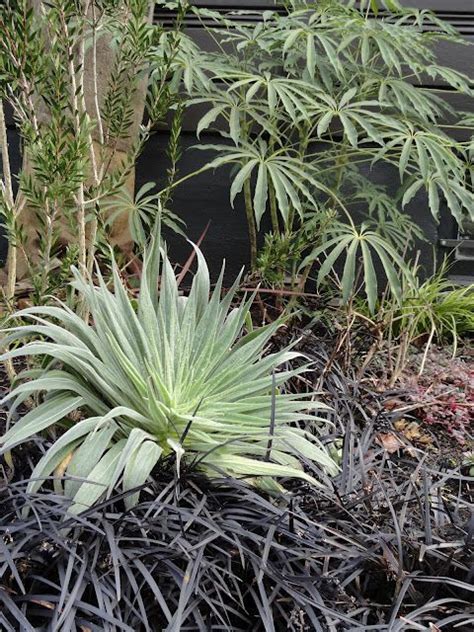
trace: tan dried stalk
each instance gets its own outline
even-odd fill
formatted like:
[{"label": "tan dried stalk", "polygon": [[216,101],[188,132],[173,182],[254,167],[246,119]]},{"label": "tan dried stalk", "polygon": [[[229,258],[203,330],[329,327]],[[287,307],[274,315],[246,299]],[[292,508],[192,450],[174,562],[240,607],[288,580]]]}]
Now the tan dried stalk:
[{"label": "tan dried stalk", "polygon": [[[2,169],[3,175],[2,188],[7,206],[12,217],[13,229],[15,228],[15,223],[16,213],[14,203],[10,163],[9,156],[7,133],[4,114],[3,101],[0,99],[0,139],[2,162]],[[16,239],[11,236],[9,240],[7,262],[7,283],[5,293],[6,304],[9,310],[13,306],[15,293],[17,270],[17,252]],[[15,376],[15,372],[11,358],[5,362],[5,367],[8,376],[11,382]]]},{"label": "tan dried stalk", "polygon": [[[2,162],[3,178],[2,187],[6,203],[13,219],[13,229],[15,214],[14,202],[8,144],[7,133],[4,112],[3,101],[0,101],[0,139]],[[15,292],[16,278],[17,252],[16,241],[10,238],[8,249],[8,254],[7,261],[8,271],[7,284],[5,294],[7,302],[11,305]]]},{"label": "tan dried stalk", "polygon": [[[95,2],[93,0],[91,4],[92,26],[92,75],[93,99],[95,114],[96,126],[100,148],[103,148],[104,142],[104,135],[99,100],[97,62],[97,20]],[[91,225],[89,235],[89,246],[87,256],[87,269],[89,274],[92,273],[95,251],[95,244],[97,235],[98,223],[97,219],[94,215]],[[94,184],[97,188],[100,182],[100,177],[98,172],[97,161],[95,157],[94,145],[91,134],[89,134],[89,147],[91,155],[92,176]]]}]

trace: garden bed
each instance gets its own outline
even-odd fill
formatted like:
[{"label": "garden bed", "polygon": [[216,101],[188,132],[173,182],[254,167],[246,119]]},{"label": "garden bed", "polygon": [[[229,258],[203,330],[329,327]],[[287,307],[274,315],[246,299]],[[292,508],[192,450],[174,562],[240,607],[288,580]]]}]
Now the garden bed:
[{"label": "garden bed", "polygon": [[[183,631],[454,632],[472,630],[473,442],[474,373],[467,345],[474,334],[474,286],[451,280],[469,264],[469,237],[474,226],[472,78],[449,65],[444,51],[467,43],[440,14],[381,0],[279,3],[270,10],[213,10],[208,3],[131,0],[97,1],[0,2],[0,223],[8,240],[5,268],[1,272],[0,407],[0,630],[7,632],[178,632]],[[431,265],[431,246],[440,239],[454,250]]]},{"label": "garden bed", "polygon": [[[322,440],[335,446],[341,470],[322,491],[302,482],[286,482],[291,494],[274,498],[251,488],[242,480],[208,480],[195,471],[185,469],[178,480],[173,458],[160,466],[132,512],[123,510],[123,495],[114,496],[76,518],[67,515],[67,502],[51,489],[25,496],[25,479],[50,440],[40,439],[14,452],[14,473],[2,462],[8,484],[1,489],[0,521],[3,539],[2,616],[4,630],[30,629],[26,624],[56,629],[101,630],[217,629],[248,630],[471,630],[470,585],[473,492],[467,441],[459,442],[447,426],[426,424],[426,400],[413,407],[416,391],[405,386],[417,377],[406,373],[399,387],[387,392],[377,387],[374,376],[358,381],[333,360],[329,366],[333,345],[325,338],[294,327],[283,331],[277,345],[303,333],[299,346],[315,364],[313,371],[289,385],[292,390],[317,387],[322,398],[332,404],[333,431]],[[469,366],[459,361],[454,365],[461,374]],[[466,384],[465,399],[472,397],[471,384]],[[21,516],[25,506],[31,510],[27,518]]]}]

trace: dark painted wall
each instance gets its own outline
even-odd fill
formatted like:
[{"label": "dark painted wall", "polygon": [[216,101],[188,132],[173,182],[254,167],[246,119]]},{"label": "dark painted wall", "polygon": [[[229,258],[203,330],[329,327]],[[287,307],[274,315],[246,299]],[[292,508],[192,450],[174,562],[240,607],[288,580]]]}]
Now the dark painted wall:
[{"label": "dark painted wall", "polygon": [[[188,180],[174,190],[172,209],[186,222],[186,232],[190,240],[196,243],[210,221],[209,227],[202,247],[205,252],[208,264],[214,277],[219,273],[224,258],[226,262],[226,271],[229,278],[235,276],[248,261],[248,247],[245,214],[240,195],[236,200],[234,209],[230,207],[229,196],[230,168],[222,168],[215,172],[205,172]],[[138,162],[136,173],[138,188],[148,181],[161,182],[166,163],[165,153],[168,138],[166,133],[156,133],[149,141]],[[193,133],[185,133],[182,137],[183,156],[180,162],[180,177],[196,170],[214,157],[212,152],[191,149],[198,141]],[[171,258],[178,263],[184,263],[193,248],[181,237],[168,230],[166,236]],[[205,144],[216,142],[215,136],[202,134],[201,142]]]},{"label": "dark painted wall", "polygon": [[[216,173],[208,172],[187,181],[175,190],[173,210],[186,222],[189,238],[196,242],[209,221],[211,222],[203,246],[213,273],[217,275],[223,258],[227,261],[228,277],[234,276],[248,261],[248,247],[245,217],[241,199],[237,198],[234,210],[230,207],[229,196],[230,172],[221,168]],[[439,238],[453,238],[457,236],[455,223],[446,213],[440,225],[436,224],[428,210],[424,196],[420,193],[410,204],[408,210],[424,230],[430,242],[419,245],[422,252],[421,260],[427,269],[431,269],[434,251],[440,257],[443,253],[438,244]],[[402,0],[404,4],[432,9],[459,29],[467,41],[474,42],[474,0]],[[165,150],[167,142],[166,130],[156,133],[149,141],[137,164],[137,188],[149,181],[159,182],[166,168]],[[195,170],[210,158],[209,153],[191,149],[197,142],[194,132],[199,112],[194,112],[187,116],[182,140],[184,152],[179,167],[181,176]],[[444,43],[438,47],[441,61],[473,76],[474,72],[474,48]],[[196,0],[195,4],[214,8],[237,9],[250,8],[262,11],[275,5],[271,0]],[[183,239],[170,234],[168,238],[171,256],[179,262],[184,262],[190,251],[190,247]],[[396,173],[386,166],[378,166],[371,173],[375,181],[385,184],[394,192],[398,185]],[[18,140],[10,118],[9,141],[11,145],[13,168],[18,170],[20,163]],[[187,27],[192,35],[203,44],[210,45],[209,38],[191,17]],[[474,110],[473,101],[459,95],[452,95],[452,104],[459,110]],[[462,275],[474,274],[474,261],[457,262],[453,272]],[[212,134],[202,135],[201,143],[223,142]],[[0,258],[5,258],[6,245],[4,238],[0,243]],[[157,12],[156,19],[164,17]]]}]

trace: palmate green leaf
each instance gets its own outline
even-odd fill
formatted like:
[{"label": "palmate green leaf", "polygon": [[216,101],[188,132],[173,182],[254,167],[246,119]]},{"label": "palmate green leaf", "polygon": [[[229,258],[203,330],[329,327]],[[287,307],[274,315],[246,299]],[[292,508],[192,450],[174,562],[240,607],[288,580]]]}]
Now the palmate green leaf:
[{"label": "palmate green leaf", "polygon": [[226,108],[226,104],[220,104],[210,109],[201,119],[200,119],[196,130],[196,134],[199,139],[201,133],[205,130],[221,115],[225,112]]},{"label": "palmate green leaf", "polygon": [[[435,64],[423,68],[423,71],[427,73],[433,80],[439,78],[447,83],[457,91],[466,94],[470,96],[474,96],[474,91],[472,87],[472,79],[468,76],[452,68]],[[459,43],[466,43],[462,41]]]},{"label": "palmate green leaf", "polygon": [[452,214],[459,224],[461,224],[465,213],[474,220],[474,194],[470,191],[461,183],[447,179],[436,173],[425,181],[421,179],[412,178],[404,193],[402,201],[402,206],[406,206],[420,190],[424,189],[428,191],[428,200],[430,209],[435,219],[439,219],[440,199],[440,194],[443,196]]},{"label": "palmate green leaf", "polygon": [[320,137],[325,134],[334,118],[339,120],[345,136],[353,147],[357,148],[359,141],[359,129],[363,130],[371,140],[380,143],[381,133],[378,129],[380,125],[380,119],[373,110],[381,107],[378,100],[353,100],[357,95],[358,89],[354,87],[346,91],[338,98],[322,93],[317,94],[317,98],[310,112],[320,116],[316,129],[316,133]]},{"label": "palmate green leaf", "polygon": [[390,107],[394,107],[398,109],[405,115],[417,118],[419,117],[425,121],[434,123],[442,114],[451,110],[447,102],[435,94],[433,90],[422,88],[413,85],[401,79],[389,77],[383,79],[380,83],[378,95],[379,100]]},{"label": "palmate green leaf", "polygon": [[307,67],[310,77],[314,78],[316,63],[316,52],[314,35],[310,32],[307,36]]},{"label": "palmate green leaf", "polygon": [[361,245],[364,273],[364,282],[368,305],[370,313],[374,313],[377,299],[377,289],[378,287],[377,278],[369,247],[364,241]]},{"label": "palmate green leaf", "polygon": [[115,195],[100,204],[107,213],[106,225],[111,226],[118,217],[123,214],[128,217],[131,236],[135,243],[143,246],[158,217],[161,217],[162,223],[184,237],[183,229],[184,223],[174,214],[163,208],[160,199],[160,194],[151,192],[157,187],[155,182],[147,182],[132,196],[127,189],[122,189]]},{"label": "palmate green leaf", "polygon": [[323,114],[318,123],[317,128],[317,134],[320,138],[325,134],[328,129],[335,114],[332,110]]},{"label": "palmate green leaf", "polygon": [[387,277],[390,289],[396,300],[401,301],[401,287],[400,280],[395,268],[394,263],[397,263],[397,270],[404,270],[406,266],[402,258],[394,250],[386,240],[375,234],[371,235],[371,244],[378,256],[383,266],[384,271]]},{"label": "palmate green leaf", "polygon": [[343,69],[335,53],[337,46],[336,42],[327,35],[327,33],[313,29],[302,21],[298,20],[293,20],[289,22],[288,28],[282,27],[282,36],[283,40],[282,53],[286,57],[287,63],[291,63],[295,57],[299,58],[304,58],[306,62],[306,68],[310,79],[315,80],[316,70],[321,73],[321,65],[325,57],[329,56],[334,71],[342,75]]},{"label": "palmate green leaf", "polygon": [[391,121],[383,117],[387,124],[387,129],[392,128],[391,139],[376,153],[373,163],[384,158],[390,151],[392,158],[399,152],[398,165],[401,179],[408,176],[401,206],[406,206],[422,188],[428,193],[430,210],[437,220],[439,209],[439,196],[441,192],[446,199],[449,209],[458,222],[462,220],[462,212],[473,214],[473,194],[466,186],[466,171],[467,159],[462,147],[440,132],[417,129],[412,123]]},{"label": "palmate green leaf", "polygon": [[438,188],[433,180],[429,182],[428,189],[428,194],[429,206],[434,217],[439,217],[440,204],[440,200]]},{"label": "palmate green leaf", "polygon": [[264,164],[259,164],[257,179],[255,187],[254,204],[254,210],[257,222],[257,225],[259,225],[262,217],[266,211],[268,195],[268,172]]},{"label": "palmate green leaf", "polygon": [[253,171],[256,166],[259,165],[259,172],[261,168],[267,170],[264,162],[259,163],[257,159],[252,159],[241,167],[234,179],[230,191],[230,198],[231,206],[234,207],[234,202],[236,197],[242,190],[246,181],[250,179]]},{"label": "palmate green leaf", "polygon": [[444,196],[451,212],[457,221],[459,225],[461,225],[466,214],[474,221],[474,195],[471,191],[467,189],[459,182],[451,182],[441,177],[436,177],[432,180]]},{"label": "palmate green leaf", "polygon": [[[326,241],[312,251],[302,262],[300,270],[322,259],[317,278],[318,286],[324,281],[328,274],[335,270],[335,266],[339,258],[344,255],[345,259],[341,282],[342,288],[342,302],[346,303],[363,288],[366,294],[370,312],[374,311],[378,294],[378,284],[373,261],[374,255],[379,259],[386,277],[388,288],[396,300],[400,300],[401,292],[399,275],[408,278],[408,268],[401,257],[389,241],[376,232],[370,229],[369,224],[365,222],[359,229],[354,225],[348,225],[337,223],[331,230]],[[363,284],[358,288],[355,283],[359,257],[360,257],[364,274]]]},{"label": "palmate green leaf", "polygon": [[367,225],[386,239],[400,252],[404,252],[407,247],[411,248],[417,240],[424,240],[424,234],[421,228],[405,213],[401,212],[401,202],[398,198],[388,194],[386,186],[375,184],[365,177],[356,169],[349,169],[344,180],[347,185],[354,188],[353,201],[359,203],[359,201],[365,205],[367,210]]},{"label": "palmate green leaf", "polygon": [[276,113],[277,108],[281,106],[294,122],[303,117],[305,120],[309,118],[309,107],[311,103],[311,95],[315,93],[312,85],[301,80],[272,76],[268,73],[262,75],[239,72],[234,74],[229,73],[223,78],[232,81],[228,90],[234,92],[242,88],[246,89],[245,100],[249,105],[257,99],[266,98],[268,109],[271,117]]},{"label": "palmate green leaf", "polygon": [[400,151],[399,165],[400,177],[403,178],[404,173],[419,171],[425,183],[436,174],[445,176],[455,182],[461,183],[464,177],[465,163],[457,154],[459,148],[454,141],[446,136],[441,132],[435,132],[417,128],[411,123],[397,121],[374,113],[374,117],[379,118],[382,124],[386,122],[387,128],[386,133],[391,135],[391,139],[376,153],[373,163],[382,158],[390,151]]},{"label": "palmate green leaf", "polygon": [[403,181],[403,177],[407,169],[408,163],[411,155],[413,142],[413,137],[407,137],[404,143],[402,150],[400,154],[399,164],[399,168],[400,180]]},{"label": "palmate green leaf", "polygon": [[354,125],[351,121],[349,116],[342,111],[339,115],[339,119],[343,126],[344,132],[350,143],[353,147],[357,147],[358,141],[358,135],[356,129]]},{"label": "palmate green leaf", "polygon": [[[301,269],[316,261],[321,254],[329,251],[330,253],[325,259],[321,266],[318,276],[318,285],[322,282],[330,271],[337,258],[348,244],[351,240],[351,236],[341,237],[340,235],[330,238],[321,245],[315,248],[305,257],[300,266]],[[331,250],[334,245],[335,247]]]},{"label": "palmate green leaf", "polygon": [[242,143],[238,149],[227,145],[200,145],[195,148],[203,150],[216,149],[221,155],[208,164],[208,168],[216,168],[224,165],[238,163],[240,167],[233,179],[230,192],[231,205],[233,206],[236,197],[242,190],[246,182],[252,182],[252,177],[257,171],[257,177],[253,198],[254,210],[257,224],[259,228],[261,219],[266,210],[269,193],[269,186],[273,187],[277,201],[278,211],[286,223],[291,206],[301,215],[303,214],[303,199],[316,209],[318,205],[314,190],[321,190],[327,193],[327,187],[317,179],[317,174],[311,165],[306,164],[294,154],[278,150],[270,153],[266,144],[262,141],[257,144]]},{"label": "palmate green leaf", "polygon": [[[28,355],[52,358],[45,369],[23,375],[11,397],[13,404],[27,394],[48,393],[44,402],[16,422],[1,439],[1,450],[9,449],[55,424],[67,425],[36,466],[30,490],[38,491],[42,478],[50,476],[60,464],[64,471],[63,491],[72,501],[70,512],[80,512],[120,485],[127,491],[144,484],[162,456],[174,453],[178,461],[196,462],[207,475],[235,475],[268,486],[268,477],[294,476],[315,482],[301,467],[299,456],[311,459],[330,474],[337,468],[318,440],[293,427],[294,422],[313,424],[320,420],[314,411],[327,409],[310,396],[279,392],[288,379],[305,371],[306,367],[287,369],[297,354],[289,349],[265,355],[267,344],[280,325],[279,321],[242,335],[253,297],[232,308],[239,281],[221,298],[223,271],[212,294],[206,261],[197,248],[198,268],[188,297],[180,296],[174,272],[156,237],[146,252],[138,300],[128,295],[114,264],[112,290],[100,277],[96,286],[76,271],[74,285],[91,314],[90,323],[85,323],[64,306],[24,309],[21,317],[34,323],[9,329],[8,342],[15,346],[0,359]],[[276,449],[268,462],[266,458],[273,408],[274,412],[273,437]],[[65,420],[70,413],[80,408],[82,414],[79,421]],[[131,508],[139,496],[135,492],[126,503]],[[272,388],[278,389],[273,403]]]},{"label": "palmate green leaf", "polygon": [[[392,24],[386,20],[380,20],[366,19],[361,16],[347,21],[347,23],[340,28],[345,30],[347,34],[342,40],[337,51],[346,57],[348,61],[362,62],[362,51],[366,57],[370,50],[369,64],[375,67],[382,61],[387,73],[402,77],[407,66],[418,75],[420,71],[420,65],[428,64],[434,59],[429,44],[418,30],[411,28],[402,28],[397,24]],[[359,50],[361,54],[360,58],[354,55],[354,50]]]},{"label": "palmate green leaf", "polygon": [[346,253],[346,259],[343,272],[342,281],[342,299],[343,303],[347,303],[354,289],[357,250],[360,244],[355,239],[350,245]]},{"label": "palmate green leaf", "polygon": [[[197,125],[196,134],[199,139],[202,132],[210,127],[216,120],[220,119],[228,122],[229,133],[232,140],[237,145],[241,136],[241,103],[237,95],[230,93],[212,90],[205,96],[199,96],[199,98],[190,98],[187,102],[188,106],[205,104],[211,106],[207,112],[202,116]],[[245,113],[254,113],[251,109]],[[257,111],[255,114],[258,117]]]},{"label": "palmate green leaf", "polygon": [[418,179],[413,181],[407,188],[404,193],[402,200],[402,206],[405,207],[415,196],[418,192],[423,187],[424,183],[422,179]]},{"label": "palmate green leaf", "polygon": [[231,107],[229,118],[229,130],[230,136],[236,145],[239,143],[241,136],[241,114],[240,109],[238,105]]}]

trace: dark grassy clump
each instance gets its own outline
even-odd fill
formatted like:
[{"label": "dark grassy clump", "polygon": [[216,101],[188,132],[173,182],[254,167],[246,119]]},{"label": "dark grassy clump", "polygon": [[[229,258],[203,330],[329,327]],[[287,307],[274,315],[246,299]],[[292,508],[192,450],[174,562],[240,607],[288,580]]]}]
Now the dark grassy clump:
[{"label": "dark grassy clump", "polygon": [[428,462],[422,451],[401,449],[391,455],[381,444],[380,435],[392,421],[376,396],[333,366],[320,385],[334,405],[335,435],[327,438],[339,452],[341,471],[322,491],[294,482],[291,497],[269,498],[237,480],[210,482],[196,472],[185,471],[177,481],[173,462],[160,475],[132,512],[124,512],[122,496],[116,496],[78,517],[67,518],[65,500],[51,491],[27,497],[21,481],[4,486],[1,492],[0,587],[0,628],[5,631],[28,630],[128,631],[189,630],[258,630],[333,631],[470,630],[474,614],[469,608],[471,585],[469,548],[473,532],[469,480],[464,469],[440,470]]}]

